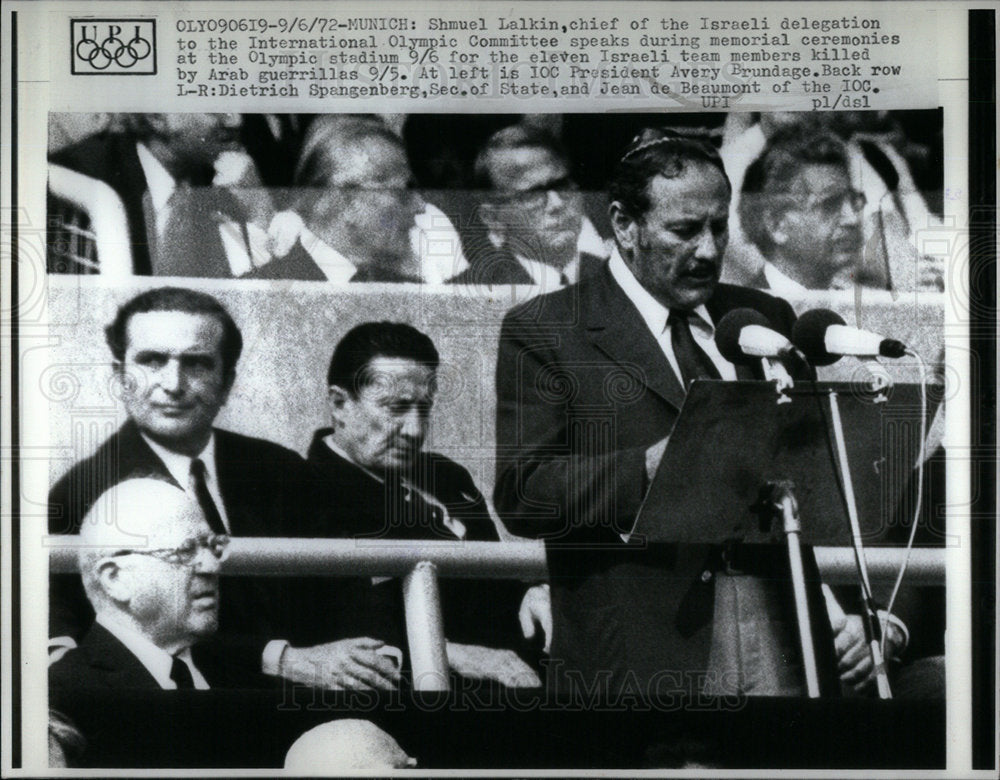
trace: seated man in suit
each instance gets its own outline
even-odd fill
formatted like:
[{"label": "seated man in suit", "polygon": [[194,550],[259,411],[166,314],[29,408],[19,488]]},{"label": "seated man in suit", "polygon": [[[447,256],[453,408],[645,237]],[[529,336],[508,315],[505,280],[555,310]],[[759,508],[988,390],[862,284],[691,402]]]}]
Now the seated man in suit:
[{"label": "seated man in suit", "polygon": [[[329,408],[333,427],[317,430],[307,456],[333,508],[326,535],[362,539],[389,539],[454,541],[500,541],[486,502],[467,470],[443,455],[422,450],[435,393],[439,355],[429,337],[407,324],[370,321],[351,329],[336,346],[328,370]],[[512,651],[521,644],[518,632],[519,616],[528,634],[536,623],[547,625],[545,586],[536,586],[526,595],[521,584],[500,580],[445,580],[441,584],[442,605],[451,666],[466,677],[484,677],[512,685],[538,685],[537,675]],[[385,607],[389,631],[402,631],[402,618],[398,611],[398,582],[380,585],[384,592],[391,588]]]},{"label": "seated man in suit", "polygon": [[[309,498],[307,467],[299,455],[273,443],[212,427],[234,384],[243,336],[227,311],[214,297],[187,289],[166,287],[140,293],[122,306],[105,332],[129,420],[91,456],[73,466],[51,489],[49,497],[49,533],[78,533],[84,517],[105,490],[130,477],[156,475],[188,493],[200,505],[212,533],[239,536],[312,536],[308,523],[316,512]],[[397,674],[391,662],[375,653],[382,643],[357,637],[351,625],[329,625],[312,612],[300,584],[267,578],[238,578],[229,583],[219,609],[220,632],[232,643],[229,652],[267,673],[318,687],[340,687],[346,678],[359,687],[393,688]],[[57,653],[81,640],[94,617],[76,575],[53,575],[50,586],[50,650]],[[344,679],[338,675],[345,666],[354,671]]]},{"label": "seated man in suit", "polygon": [[[272,209],[253,162],[240,143],[241,115],[237,114],[183,113],[173,114],[150,113],[122,115],[127,131],[99,133],[55,153],[49,161],[109,185],[120,198],[125,211],[135,274],[194,277],[239,277],[269,259],[266,230]],[[99,270],[99,265],[93,269],[64,268],[59,248],[66,240],[55,226],[49,236],[49,270],[56,272]],[[76,215],[60,216],[65,209],[58,203],[50,204],[50,222],[73,221]]]},{"label": "seated man in suit", "polygon": [[223,664],[195,644],[214,635],[218,627],[220,562],[225,553],[230,537],[212,532],[197,503],[181,489],[161,479],[141,478],[127,480],[108,489],[93,505],[80,530],[78,560],[85,591],[97,617],[77,647],[49,667],[50,685],[55,689],[97,688],[102,689],[199,689],[252,682],[255,670],[239,670],[235,664]]},{"label": "seated man in suit", "polygon": [[[549,679],[557,693],[594,692],[612,697],[625,690],[641,696],[718,694],[793,695],[804,691],[793,618],[785,607],[790,598],[787,557],[782,549],[650,544],[632,537],[635,519],[693,378],[760,379],[759,370],[730,364],[714,345],[714,327],[729,310],[746,307],[762,313],[776,330],[789,334],[796,316],[788,303],[758,291],[718,283],[727,236],[730,186],[717,151],[706,139],[652,128],[641,133],[626,150],[610,182],[610,214],[617,246],[606,268],[577,287],[536,298],[508,312],[501,332],[497,369],[497,479],[494,499],[500,518],[513,533],[545,539],[552,587],[553,639]],[[822,688],[836,690],[834,645],[811,555],[805,556]],[[845,654],[856,640],[837,649]]]},{"label": "seated man in suit", "polygon": [[752,286],[772,290],[777,294],[794,296],[808,290],[849,289],[857,282],[871,282],[869,275],[861,275],[863,254],[862,212],[865,204],[864,194],[853,189],[847,148],[836,136],[826,133],[778,133],[747,170],[740,196],[739,213],[744,232],[763,254],[766,262]]},{"label": "seated man in suit", "polygon": [[451,283],[484,285],[507,284],[537,285],[548,291],[576,282],[602,267],[605,258],[581,249],[581,237],[585,227],[592,243],[601,244],[593,227],[584,216],[581,197],[572,178],[566,154],[557,140],[546,131],[523,125],[512,125],[497,132],[489,138],[475,160],[475,185],[483,193],[478,215],[486,229],[467,235],[466,254],[470,264],[468,269],[452,279]]},{"label": "seated man in suit", "polygon": [[364,281],[391,282],[422,282],[421,262],[410,240],[416,217],[424,211],[425,203],[414,187],[415,183],[401,139],[374,116],[347,115],[319,117],[309,125],[296,171],[295,184],[300,190],[296,198],[298,241],[279,257],[254,272],[255,278],[325,280],[339,283]]}]

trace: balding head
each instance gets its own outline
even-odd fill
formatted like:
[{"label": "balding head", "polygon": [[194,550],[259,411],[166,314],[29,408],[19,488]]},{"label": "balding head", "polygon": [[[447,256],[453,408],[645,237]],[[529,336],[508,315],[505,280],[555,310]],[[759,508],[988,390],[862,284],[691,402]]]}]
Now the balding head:
[{"label": "balding head", "polygon": [[309,126],[295,177],[296,185],[301,188],[297,209],[313,232],[356,264],[372,264],[399,271],[414,260],[409,234],[417,215],[423,211],[425,204],[414,188],[414,180],[402,140],[375,117],[348,115],[318,117]]},{"label": "balding head", "polygon": [[[105,614],[129,625],[169,652],[175,652],[214,632],[217,628],[219,559],[203,545],[212,534],[196,502],[177,487],[158,479],[133,479],[115,485],[99,497],[84,519],[80,532],[79,567],[87,595],[98,614]],[[194,540],[202,542],[192,557],[175,553]]]}]

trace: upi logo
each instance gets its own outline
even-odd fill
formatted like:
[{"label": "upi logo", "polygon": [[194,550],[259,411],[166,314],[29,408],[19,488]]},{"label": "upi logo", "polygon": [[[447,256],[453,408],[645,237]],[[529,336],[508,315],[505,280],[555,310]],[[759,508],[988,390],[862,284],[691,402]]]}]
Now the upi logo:
[{"label": "upi logo", "polygon": [[71,19],[71,73],[75,75],[156,75],[156,35],[155,20],[151,19]]}]

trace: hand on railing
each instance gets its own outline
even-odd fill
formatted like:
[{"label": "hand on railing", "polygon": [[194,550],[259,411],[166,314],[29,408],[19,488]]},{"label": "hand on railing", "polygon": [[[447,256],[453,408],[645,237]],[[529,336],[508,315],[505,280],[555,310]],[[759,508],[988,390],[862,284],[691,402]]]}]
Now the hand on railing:
[{"label": "hand on railing", "polygon": [[505,649],[499,649],[448,642],[446,646],[449,667],[455,672],[469,679],[490,679],[512,688],[527,688],[540,687],[542,683],[537,674],[515,652]]},{"label": "hand on railing", "polygon": [[376,652],[386,644],[379,640],[364,637],[341,640],[306,648],[287,647],[282,654],[279,666],[279,675],[293,682],[326,689],[365,690],[395,690],[398,686],[400,675],[399,670],[390,658]]},{"label": "hand on railing", "polygon": [[550,589],[548,584],[540,584],[529,588],[526,592],[521,603],[519,611],[519,619],[523,635],[527,639],[534,639],[537,629],[541,630],[544,641],[543,652],[550,653],[552,637],[552,617]]}]

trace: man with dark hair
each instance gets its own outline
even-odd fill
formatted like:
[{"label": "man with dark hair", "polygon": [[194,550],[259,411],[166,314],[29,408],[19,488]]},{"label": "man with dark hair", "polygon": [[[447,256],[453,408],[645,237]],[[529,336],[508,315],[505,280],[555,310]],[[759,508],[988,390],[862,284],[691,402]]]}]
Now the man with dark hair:
[{"label": "man with dark hair", "polygon": [[[513,533],[545,539],[552,587],[553,639],[549,682],[557,693],[588,692],[599,697],[628,691],[640,697],[715,694],[790,694],[802,692],[793,622],[782,608],[788,566],[781,549],[759,551],[724,561],[721,550],[708,545],[640,544],[631,536],[636,516],[693,379],[760,379],[759,372],[730,364],[714,345],[714,327],[727,312],[744,306],[756,310],[787,336],[796,317],[788,303],[757,291],[718,283],[726,243],[730,186],[717,151],[705,138],[665,130],[644,130],[622,156],[610,184],[610,215],[617,246],[606,268],[572,290],[557,291],[514,308],[503,321],[497,365],[497,478],[494,500],[501,519]],[[768,606],[743,617],[754,623],[718,620],[730,601],[716,603],[716,583],[734,568],[753,575],[719,592]],[[821,668],[833,668],[829,625],[816,628]],[[822,611],[822,600],[816,587],[812,605]]]},{"label": "man with dark hair", "polygon": [[[422,450],[437,387],[438,352],[430,338],[408,324],[390,322],[367,322],[352,329],[336,344],[328,372],[330,427],[316,432],[307,457],[329,496],[330,514],[326,535],[349,538],[499,542],[499,536],[484,498],[466,469],[443,455]],[[465,676],[490,678],[509,685],[538,685],[536,674],[512,651],[519,646],[518,619],[529,626],[548,621],[537,606],[545,595],[543,586],[530,589],[519,612],[524,586],[504,581],[445,580],[441,584],[444,623],[451,666]],[[379,585],[384,601],[382,620],[390,642],[403,628],[397,581]]]},{"label": "man with dark hair", "polygon": [[[253,162],[240,143],[241,114],[231,113],[150,113],[122,115],[126,130],[96,134],[53,154],[50,162],[108,185],[122,202],[129,234],[134,274],[197,277],[233,277],[243,275],[268,259],[266,229],[272,209]],[[99,272],[100,257],[93,266],[74,266],[59,249],[67,241],[57,223],[79,220],[79,215],[68,213],[66,204],[52,200],[49,211],[51,228],[48,243],[48,265],[50,272]]]},{"label": "man with dark hair", "polygon": [[771,138],[764,152],[747,168],[739,203],[740,222],[747,237],[758,247],[766,261],[753,286],[792,296],[807,290],[847,289],[858,283],[873,283],[872,275],[862,267],[863,247],[862,213],[866,197],[852,187],[847,147],[835,136],[828,133],[781,132]]},{"label": "man with dark hair", "polygon": [[581,235],[586,223],[589,236],[596,236],[592,225],[585,220],[581,196],[572,177],[567,156],[559,141],[546,131],[519,123],[502,129],[490,137],[476,158],[474,171],[476,188],[483,192],[478,214],[485,229],[468,235],[466,251],[470,266],[450,282],[462,284],[531,284],[551,290],[573,283],[595,272],[604,263],[604,258],[580,248]]},{"label": "man with dark hair", "polygon": [[[123,305],[106,332],[128,421],[89,457],[75,465],[54,484],[49,496],[49,533],[76,533],[97,498],[109,488],[133,476],[157,476],[185,491],[199,504],[212,533],[260,537],[312,536],[315,511],[307,467],[299,455],[273,443],[212,427],[233,386],[243,337],[224,308],[209,295],[179,288],[159,288],[141,294]],[[349,639],[308,647],[289,646],[329,640],[331,635],[352,636],[353,626],[333,625],[326,615],[311,614],[300,584],[251,577],[232,580],[220,605],[220,629],[244,664],[254,663],[266,673],[319,686],[355,685],[389,688],[395,684],[395,669],[374,651],[383,643],[365,639]],[[50,587],[50,648],[56,654],[78,642],[94,618],[76,575],[53,575]]]}]

